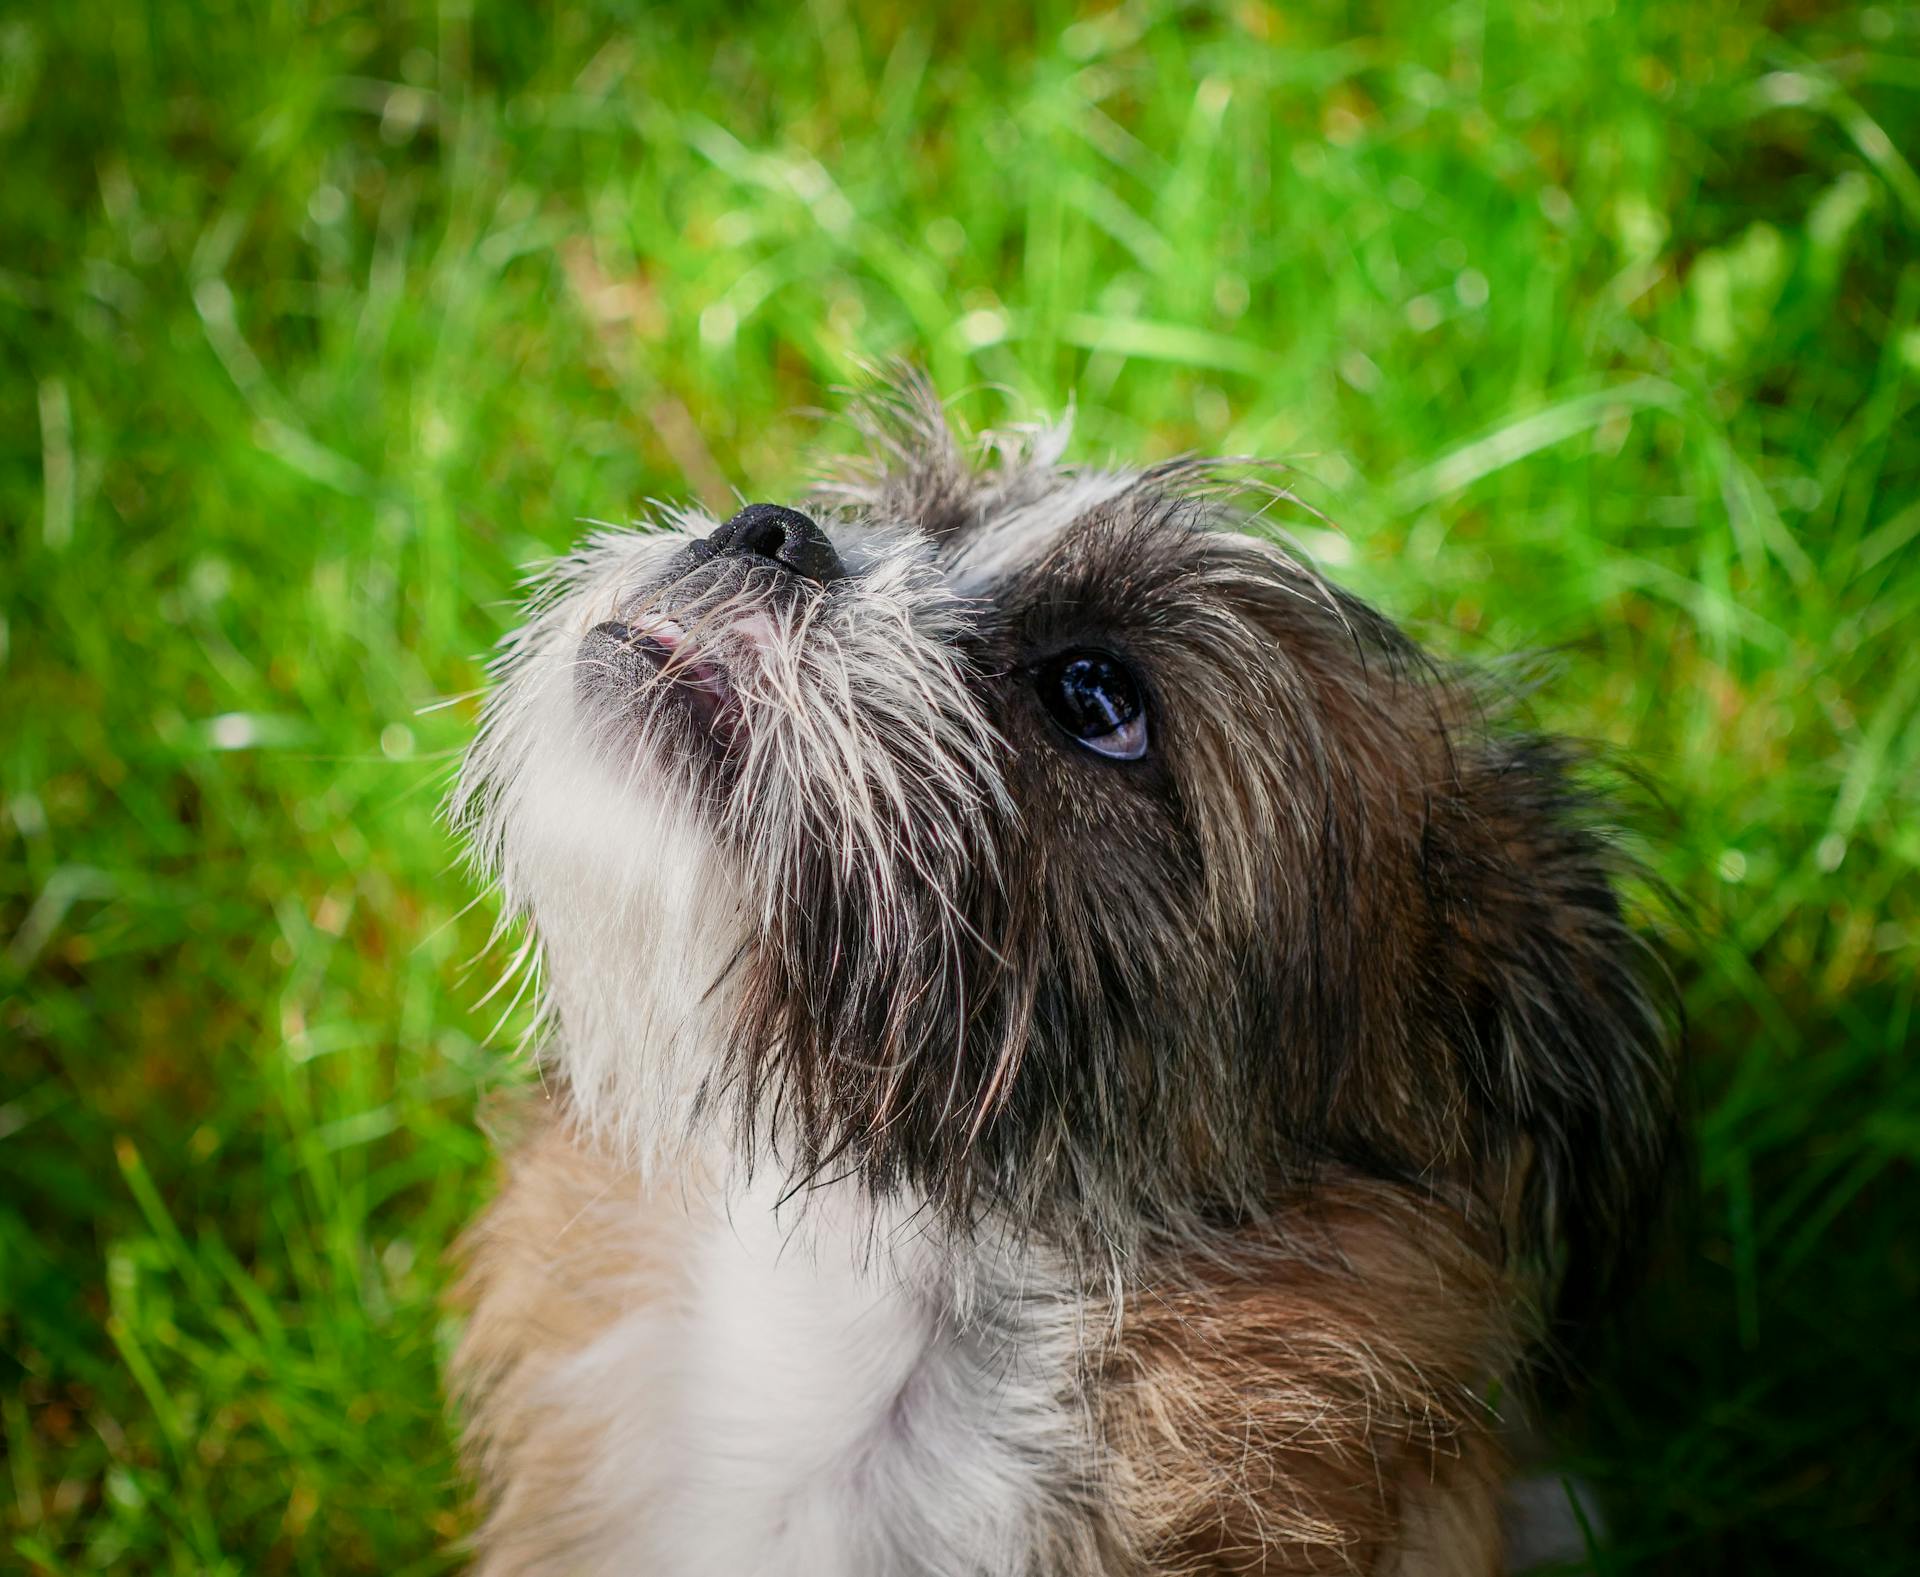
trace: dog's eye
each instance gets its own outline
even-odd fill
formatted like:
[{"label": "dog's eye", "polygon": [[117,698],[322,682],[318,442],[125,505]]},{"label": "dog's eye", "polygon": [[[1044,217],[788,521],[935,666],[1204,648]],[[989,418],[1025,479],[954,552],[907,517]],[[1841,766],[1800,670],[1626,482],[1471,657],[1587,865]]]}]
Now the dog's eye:
[{"label": "dog's eye", "polygon": [[1080,651],[1061,655],[1040,666],[1035,676],[1039,697],[1054,721],[1080,744],[1101,755],[1120,760],[1136,760],[1145,754],[1148,742],[1145,710],[1138,681],[1124,663],[1106,652]]}]

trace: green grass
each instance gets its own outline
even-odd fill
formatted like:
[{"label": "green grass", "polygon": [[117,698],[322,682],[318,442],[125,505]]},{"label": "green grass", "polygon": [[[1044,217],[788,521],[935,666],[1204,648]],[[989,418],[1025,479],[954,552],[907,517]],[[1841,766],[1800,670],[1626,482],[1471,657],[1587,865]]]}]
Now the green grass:
[{"label": "green grass", "polygon": [[1673,941],[1697,1051],[1698,1182],[1689,1225],[1555,1437],[1609,1506],[1602,1570],[1895,1572],[1920,1548],[1920,1072],[1912,1055],[1920,918],[1920,177],[1920,20],[1911,9],[1602,0],[1060,11],[819,1],[734,14],[326,4],[18,5],[0,7],[0,1428],[0,1564],[38,1572],[423,1573],[455,1568],[464,1514],[437,1391],[446,1247],[488,1186],[475,1098],[522,1075],[484,1008],[484,935],[434,807],[473,708],[419,709],[473,689],[522,565],[655,496],[780,496],[821,434],[805,413],[865,357],[911,354],[978,420],[1078,398],[1080,454],[1242,450],[1291,457],[1340,533],[1306,533],[1331,570],[1458,655],[1559,647],[1547,718],[1630,751],[1668,797],[1656,862],[1699,921]]}]

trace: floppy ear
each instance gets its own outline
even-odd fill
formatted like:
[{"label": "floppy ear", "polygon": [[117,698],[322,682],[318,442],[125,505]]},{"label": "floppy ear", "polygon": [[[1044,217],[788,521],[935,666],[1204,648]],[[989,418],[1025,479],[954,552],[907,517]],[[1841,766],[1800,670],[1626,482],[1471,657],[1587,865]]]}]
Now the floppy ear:
[{"label": "floppy ear", "polygon": [[1556,1308],[1571,1315],[1617,1285],[1645,1247],[1676,1148],[1675,1074],[1680,1025],[1674,991],[1651,950],[1624,916],[1616,883],[1633,870],[1607,829],[1605,801],[1582,783],[1577,752],[1561,742],[1522,735],[1486,738],[1460,752],[1454,814],[1439,840],[1430,833],[1427,869],[1451,960],[1446,975],[1461,1071],[1480,1132],[1472,1136],[1475,1154],[1504,1157],[1514,1174],[1482,1180],[1512,1201],[1508,1220],[1518,1247],[1545,1267]]}]

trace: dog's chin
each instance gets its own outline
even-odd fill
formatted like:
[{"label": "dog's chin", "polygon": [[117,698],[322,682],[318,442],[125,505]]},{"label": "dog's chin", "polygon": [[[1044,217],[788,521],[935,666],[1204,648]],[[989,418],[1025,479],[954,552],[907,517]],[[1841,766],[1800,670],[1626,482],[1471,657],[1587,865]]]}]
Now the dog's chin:
[{"label": "dog's chin", "polygon": [[736,863],[721,852],[699,796],[656,763],[652,746],[634,745],[619,768],[606,750],[581,751],[565,737],[523,771],[509,863],[517,897],[538,930],[545,1005],[563,1032],[541,1042],[541,1056],[567,1090],[573,1116],[621,1159],[644,1169],[681,1150],[700,1128],[700,1093],[718,1068],[738,1006],[729,964],[750,944],[749,907],[739,886]]}]

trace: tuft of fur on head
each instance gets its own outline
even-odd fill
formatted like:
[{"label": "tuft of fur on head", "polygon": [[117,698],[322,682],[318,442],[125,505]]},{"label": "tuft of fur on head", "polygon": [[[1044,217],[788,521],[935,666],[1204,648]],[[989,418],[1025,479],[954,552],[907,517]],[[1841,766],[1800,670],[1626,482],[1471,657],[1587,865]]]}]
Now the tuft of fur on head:
[{"label": "tuft of fur on head", "polygon": [[[1566,1285],[1603,1282],[1641,1229],[1672,1135],[1671,1028],[1659,987],[1616,895],[1625,867],[1577,751],[1500,720],[1483,683],[1431,660],[1389,622],[1249,525],[1229,469],[1186,459],[1140,470],[1064,464],[1064,429],[1036,427],[962,446],[925,382],[909,374],[856,408],[867,451],[803,501],[846,568],[826,585],[699,553],[720,522],[675,512],[648,530],[603,532],[548,573],[498,660],[496,686],[452,803],[479,863],[538,942],[549,1032],[542,1052],[582,1123],[638,1163],[690,1145],[792,1181],[851,1174],[876,1198],[920,1198],[953,1231],[993,1218],[1103,1256],[1259,1218],[1325,1171],[1390,1180],[1491,1215],[1515,1251]],[[1139,760],[1103,760],[1063,734],[1036,696],[1036,673],[1063,653],[1116,653],[1141,683],[1152,748]]]}]

